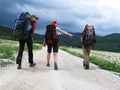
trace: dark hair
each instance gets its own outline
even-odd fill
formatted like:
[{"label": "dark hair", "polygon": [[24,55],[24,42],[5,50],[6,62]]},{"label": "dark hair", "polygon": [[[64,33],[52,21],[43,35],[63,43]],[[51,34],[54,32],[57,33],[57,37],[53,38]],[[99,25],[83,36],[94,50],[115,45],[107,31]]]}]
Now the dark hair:
[{"label": "dark hair", "polygon": [[36,15],[32,15],[32,17],[34,17],[38,20],[40,18],[36,17]]}]

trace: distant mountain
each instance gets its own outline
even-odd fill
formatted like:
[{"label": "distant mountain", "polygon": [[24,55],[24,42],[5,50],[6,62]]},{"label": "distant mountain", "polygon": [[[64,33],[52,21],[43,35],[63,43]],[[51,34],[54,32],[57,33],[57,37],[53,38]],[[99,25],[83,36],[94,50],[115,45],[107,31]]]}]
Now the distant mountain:
[{"label": "distant mountain", "polygon": [[[60,36],[59,34],[59,43],[60,45],[71,46],[76,47],[78,45],[79,47],[80,43],[80,39],[81,33],[70,33],[74,35],[74,37],[72,37],[72,38],[66,35],[61,34]],[[44,40],[44,35],[34,34],[33,37],[40,40]]]},{"label": "distant mountain", "polygon": [[80,41],[81,33],[73,33],[69,32],[74,35],[72,36],[74,37],[70,37],[66,35],[61,34],[59,37],[59,39],[60,45],[64,45],[69,46],[76,47],[80,46]]},{"label": "distant mountain", "polygon": [[[16,40],[18,40],[14,38],[12,34],[13,30],[13,29],[3,26],[0,26],[0,38],[3,39]],[[34,38],[34,42],[41,43],[43,43],[43,39],[42,41],[43,37],[43,36],[38,34],[34,34],[33,36]],[[40,39],[39,40],[39,38],[40,38]],[[41,40],[41,38],[42,38],[42,39]],[[38,40],[37,41],[37,39],[38,39]]]},{"label": "distant mountain", "polygon": [[33,34],[33,36],[36,40],[37,39],[43,40],[44,39],[44,35],[36,34],[37,33]]},{"label": "distant mountain", "polygon": [[12,29],[4,26],[0,26],[0,38],[5,39],[12,39],[12,34],[11,36],[12,32]]},{"label": "distant mountain", "polygon": [[[94,44],[93,49],[106,51],[119,52],[120,52],[120,34],[116,33],[108,35],[104,36],[96,36],[97,40],[98,41]],[[81,33],[71,33],[75,36],[71,38],[69,36],[61,34],[60,36],[59,34],[59,45],[64,46],[69,46],[81,48],[82,45],[80,41]],[[43,40],[44,36],[44,35],[35,34],[34,37],[39,39]]]},{"label": "distant mountain", "polygon": [[101,42],[104,43],[102,42],[106,43],[106,41],[110,43],[120,43],[120,34],[116,33],[114,33],[109,35],[108,35],[98,38],[98,42]]},{"label": "distant mountain", "polygon": [[[106,51],[119,52],[120,52],[120,35],[119,33],[115,33],[113,34],[112,34],[104,36],[97,36],[97,41],[95,45],[94,43],[93,49]],[[80,41],[81,33],[71,33],[74,35],[71,39],[69,36],[61,34],[60,36],[59,34],[59,45],[69,46],[81,48],[82,43],[81,45]],[[0,38],[7,39],[13,39],[12,34],[11,36],[12,32],[12,29],[2,26],[0,26]],[[35,34],[33,35],[34,39],[34,42],[42,43],[44,38],[44,35]]]},{"label": "distant mountain", "polygon": [[107,51],[120,52],[120,34],[116,33],[112,34],[102,37],[98,38],[97,37],[97,42],[94,46],[94,49],[100,50]]}]

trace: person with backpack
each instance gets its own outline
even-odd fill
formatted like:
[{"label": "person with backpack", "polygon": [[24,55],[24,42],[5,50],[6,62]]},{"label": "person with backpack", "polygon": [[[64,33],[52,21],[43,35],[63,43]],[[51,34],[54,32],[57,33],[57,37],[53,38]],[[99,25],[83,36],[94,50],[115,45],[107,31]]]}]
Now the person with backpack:
[{"label": "person with backpack", "polygon": [[[28,56],[30,57],[28,57],[30,65],[30,67],[33,67],[37,64],[33,62],[33,50],[32,39],[32,35],[34,32],[36,24],[36,20],[38,20],[38,18],[34,15],[28,17],[28,11],[27,13],[23,13],[19,16],[16,26],[16,32],[14,32],[14,35],[18,34],[19,37],[17,37],[19,41],[19,50],[16,60],[16,64],[18,64],[17,69],[21,69],[23,67],[21,65],[23,52],[25,44],[26,42],[28,49]],[[22,27],[22,29],[19,28]],[[18,33],[19,31],[19,35]]]},{"label": "person with backpack", "polygon": [[54,62],[54,69],[57,70],[58,70],[57,61],[58,46],[58,42],[59,42],[58,38],[58,34],[57,36],[58,32],[59,32],[63,34],[65,34],[71,37],[73,36],[73,35],[63,30],[62,30],[58,27],[55,25],[57,24],[56,21],[53,20],[50,24],[51,25],[47,25],[46,28],[45,37],[44,41],[44,45],[45,47],[47,43],[47,53],[48,51],[47,58],[47,66],[50,67],[50,57],[52,48],[53,48]]},{"label": "person with backpack", "polygon": [[93,45],[96,41],[96,37],[95,30],[94,26],[91,26],[87,24],[86,26],[85,24],[84,31],[83,30],[81,38],[83,53],[83,59],[84,57],[83,65],[85,69],[89,69],[89,59],[90,51]]}]

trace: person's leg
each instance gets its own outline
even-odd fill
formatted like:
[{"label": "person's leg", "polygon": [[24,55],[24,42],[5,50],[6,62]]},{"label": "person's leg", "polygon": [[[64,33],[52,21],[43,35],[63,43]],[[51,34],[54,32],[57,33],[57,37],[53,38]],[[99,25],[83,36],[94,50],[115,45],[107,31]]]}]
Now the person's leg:
[{"label": "person's leg", "polygon": [[50,57],[51,53],[48,53],[47,56],[47,65],[49,68],[50,64]]},{"label": "person's leg", "polygon": [[89,59],[88,48],[86,48],[83,46],[82,45],[83,51],[83,55],[84,53],[83,58],[84,56],[84,62],[83,60],[85,68],[86,69],[90,68],[89,67],[89,60],[88,62]]},{"label": "person's leg", "polygon": [[30,64],[30,67],[32,67],[36,65],[37,64],[33,62],[33,48],[32,37],[30,37],[27,41],[28,53],[28,57],[29,55],[28,59]]},{"label": "person's leg", "polygon": [[25,41],[22,40],[22,42],[20,39],[19,44],[19,50],[18,55],[16,59],[16,64],[18,64],[18,67],[16,68],[21,69],[21,65],[23,52],[25,44]]},{"label": "person's leg", "polygon": [[58,51],[58,45],[56,44],[57,45],[53,45],[53,50],[54,62],[54,69],[57,70],[58,68],[57,64],[58,54],[57,55]]},{"label": "person's leg", "polygon": [[57,53],[55,52],[53,53],[54,59],[54,69],[57,70],[58,70],[57,61]]},{"label": "person's leg", "polygon": [[57,53],[58,52],[53,52],[54,62],[57,62],[57,55],[58,57]]},{"label": "person's leg", "polygon": [[88,58],[87,56],[87,61],[86,68],[84,69],[89,69],[89,58],[91,47],[88,47],[87,50],[87,54]]},{"label": "person's leg", "polygon": [[47,53],[48,51],[47,56],[47,65],[49,68],[50,64],[50,59],[51,53],[52,45],[48,45],[47,48]]},{"label": "person's leg", "polygon": [[90,53],[92,47],[90,46],[88,49],[88,55],[89,57]]}]

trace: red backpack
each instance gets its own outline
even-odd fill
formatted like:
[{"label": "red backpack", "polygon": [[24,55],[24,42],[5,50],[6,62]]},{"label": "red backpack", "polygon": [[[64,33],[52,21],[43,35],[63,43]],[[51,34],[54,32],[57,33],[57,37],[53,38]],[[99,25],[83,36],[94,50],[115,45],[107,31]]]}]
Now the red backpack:
[{"label": "red backpack", "polygon": [[46,27],[45,40],[46,44],[49,45],[57,44],[58,42],[58,37],[56,33],[56,26],[54,25],[47,25]]}]

